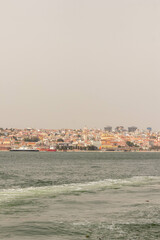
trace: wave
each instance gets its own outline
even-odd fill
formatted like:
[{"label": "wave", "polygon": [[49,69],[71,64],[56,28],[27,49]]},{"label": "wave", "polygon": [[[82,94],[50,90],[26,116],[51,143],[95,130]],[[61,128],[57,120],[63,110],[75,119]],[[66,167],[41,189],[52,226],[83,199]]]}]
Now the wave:
[{"label": "wave", "polygon": [[117,189],[127,186],[137,186],[156,184],[160,183],[160,177],[150,176],[135,176],[135,177],[123,179],[107,179],[94,182],[80,183],[51,186],[37,187],[22,188],[10,189],[4,189],[0,190],[0,203],[9,202],[13,200],[33,197],[33,198],[49,196],[51,197],[55,197],[61,195],[66,195],[79,194],[84,192],[88,193],[93,192],[100,191],[104,190],[108,188]]}]

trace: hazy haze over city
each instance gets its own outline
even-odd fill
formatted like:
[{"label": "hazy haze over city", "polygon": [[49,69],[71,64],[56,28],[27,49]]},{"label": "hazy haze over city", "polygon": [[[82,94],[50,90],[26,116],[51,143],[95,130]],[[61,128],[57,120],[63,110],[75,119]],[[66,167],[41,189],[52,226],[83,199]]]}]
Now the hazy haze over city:
[{"label": "hazy haze over city", "polygon": [[160,9],[160,1],[155,0],[40,0],[0,0],[0,27],[1,31],[0,62],[1,69],[0,74],[0,111],[1,115],[0,122],[0,127],[12,127],[23,128],[27,127],[42,128],[80,128],[86,126],[99,128],[109,125],[115,126],[120,125],[129,126],[134,125],[140,128],[145,128],[150,126],[160,131],[160,112],[159,108],[160,96],[159,92],[160,86]]}]

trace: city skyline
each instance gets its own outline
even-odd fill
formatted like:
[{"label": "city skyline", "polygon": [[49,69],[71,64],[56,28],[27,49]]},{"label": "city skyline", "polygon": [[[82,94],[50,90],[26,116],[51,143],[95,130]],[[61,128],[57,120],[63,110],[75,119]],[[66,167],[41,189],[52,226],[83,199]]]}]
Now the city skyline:
[{"label": "city skyline", "polygon": [[24,129],[6,129],[0,128],[0,151],[21,151],[44,152],[67,151],[131,151],[160,151],[160,132],[153,132],[151,128],[146,129],[146,131],[140,130],[136,126],[129,127],[126,129],[122,126],[118,126],[114,129],[110,126],[108,126],[103,129],[90,129],[86,128],[80,129],[34,129],[30,128]]},{"label": "city skyline", "polygon": [[[142,131],[152,132],[154,133],[155,131],[151,126],[140,128],[137,126],[128,126],[120,125],[116,126],[106,125],[101,128],[92,127],[84,126],[81,128],[41,128],[27,127],[22,128],[16,127],[18,128],[10,127],[6,127],[6,128],[2,126],[1,125],[0,130],[32,130],[37,130],[35,131],[42,130],[52,130],[56,131],[71,130],[100,130],[108,132],[133,132],[137,131],[144,132]],[[160,130],[158,131],[155,132],[159,132]]]}]

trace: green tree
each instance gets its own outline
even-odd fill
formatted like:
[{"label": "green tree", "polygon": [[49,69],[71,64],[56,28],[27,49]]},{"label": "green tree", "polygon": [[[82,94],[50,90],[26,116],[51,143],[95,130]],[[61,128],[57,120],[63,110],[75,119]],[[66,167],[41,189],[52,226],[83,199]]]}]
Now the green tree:
[{"label": "green tree", "polygon": [[130,141],[127,141],[126,144],[130,147],[134,147],[134,143]]},{"label": "green tree", "polygon": [[57,142],[63,142],[65,141],[61,138],[57,139]]},{"label": "green tree", "polygon": [[25,140],[23,141],[28,142],[37,142],[41,140],[37,137],[32,137],[30,138],[28,137],[23,139]]}]

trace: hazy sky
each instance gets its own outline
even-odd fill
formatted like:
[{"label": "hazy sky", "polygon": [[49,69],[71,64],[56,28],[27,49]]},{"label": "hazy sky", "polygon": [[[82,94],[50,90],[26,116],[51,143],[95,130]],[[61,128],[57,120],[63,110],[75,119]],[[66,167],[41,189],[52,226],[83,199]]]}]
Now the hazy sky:
[{"label": "hazy sky", "polygon": [[24,127],[47,128],[79,128],[84,126],[101,128],[107,125],[121,125],[128,126],[135,125],[141,128],[152,127],[160,130],[160,13],[160,0],[155,0],[0,0],[0,119],[0,127]]}]

